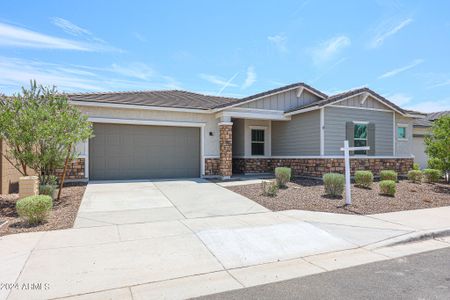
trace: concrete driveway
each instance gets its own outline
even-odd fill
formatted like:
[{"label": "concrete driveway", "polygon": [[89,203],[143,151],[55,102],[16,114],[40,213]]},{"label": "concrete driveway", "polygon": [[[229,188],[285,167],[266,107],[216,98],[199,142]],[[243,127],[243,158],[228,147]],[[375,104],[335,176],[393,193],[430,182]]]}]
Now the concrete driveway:
[{"label": "concrete driveway", "polygon": [[78,228],[83,227],[102,226],[114,224],[125,224],[164,221],[219,216],[224,216],[253,213],[268,212],[266,208],[242,196],[208,181],[201,179],[189,179],[183,180],[137,181],[115,182],[93,182],[88,184],[84,197],[81,204],[75,225]]},{"label": "concrete driveway", "polygon": [[[334,268],[341,263],[370,262],[385,259],[389,254],[363,249],[367,245],[421,229],[415,224],[388,221],[388,216],[360,216],[298,211],[272,212],[245,198],[215,184],[202,180],[179,180],[181,181],[107,182],[89,184],[76,221],[77,228],[62,230],[11,235],[0,238],[0,254],[2,266],[0,283],[18,283],[18,287],[0,290],[0,299],[51,299],[67,297],[74,299],[179,299],[215,293],[315,273]],[[450,207],[435,209],[426,213],[434,217],[429,220],[441,220],[434,225],[443,226],[442,221],[449,212]],[[22,284],[42,283],[42,289],[22,289]],[[331,253],[350,253],[337,262]],[[430,247],[444,247],[449,244],[435,242]],[[357,248],[354,252],[333,252]]]}]

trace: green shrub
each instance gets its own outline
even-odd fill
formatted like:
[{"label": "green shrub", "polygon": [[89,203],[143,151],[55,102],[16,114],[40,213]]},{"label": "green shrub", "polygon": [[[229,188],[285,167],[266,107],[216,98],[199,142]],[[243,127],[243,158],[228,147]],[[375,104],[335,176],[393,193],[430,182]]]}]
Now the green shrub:
[{"label": "green shrub", "polygon": [[54,192],[56,191],[57,187],[58,186],[54,185],[44,184],[39,186],[39,194],[42,195],[47,195],[53,198]]},{"label": "green shrub", "polygon": [[380,183],[380,193],[386,195],[393,196],[391,197],[395,196],[396,190],[396,182],[392,180],[382,180]]},{"label": "green shrub", "polygon": [[413,166],[413,170],[420,170],[420,165],[418,163],[414,163]]},{"label": "green shrub", "polygon": [[436,169],[424,169],[423,172],[424,178],[426,182],[433,183],[439,181],[439,180],[441,176],[441,171]]},{"label": "green shrub", "polygon": [[278,167],[276,168],[275,169],[275,175],[277,184],[279,188],[285,188],[287,183],[290,181],[291,177],[291,168],[285,167]]},{"label": "green shrub", "polygon": [[386,180],[391,180],[396,182],[397,180],[397,172],[396,172],[393,170],[384,170],[380,172],[380,177],[381,181]]},{"label": "green shrub", "polygon": [[51,210],[53,205],[51,197],[46,195],[39,195],[33,196],[26,197],[16,202],[16,210],[19,216],[25,220],[29,223],[33,225],[37,224],[45,220],[49,211]]},{"label": "green shrub", "polygon": [[370,171],[356,171],[355,174],[355,181],[356,185],[357,185],[364,188],[371,188],[373,181],[373,173]]},{"label": "green shrub", "polygon": [[325,194],[328,195],[335,197],[342,196],[344,190],[345,182],[345,176],[341,174],[335,173],[328,173],[323,175],[323,179],[325,191]]},{"label": "green shrub", "polygon": [[266,181],[262,181],[261,185],[262,193],[264,196],[275,197],[277,194],[279,188],[276,182]]},{"label": "green shrub", "polygon": [[444,165],[441,159],[432,157],[427,162],[427,166],[429,169],[433,169],[442,170],[444,169]]},{"label": "green shrub", "polygon": [[418,170],[412,170],[408,172],[408,179],[413,182],[416,183],[420,183],[422,179],[423,175],[422,171]]}]

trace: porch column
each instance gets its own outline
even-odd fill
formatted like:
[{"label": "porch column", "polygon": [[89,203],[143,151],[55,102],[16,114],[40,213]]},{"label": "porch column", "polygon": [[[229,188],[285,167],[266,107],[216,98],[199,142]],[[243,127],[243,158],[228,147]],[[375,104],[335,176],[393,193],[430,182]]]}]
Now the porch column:
[{"label": "porch column", "polygon": [[224,179],[229,179],[232,174],[232,128],[233,122],[219,122],[220,138],[220,151],[219,170],[220,176]]}]

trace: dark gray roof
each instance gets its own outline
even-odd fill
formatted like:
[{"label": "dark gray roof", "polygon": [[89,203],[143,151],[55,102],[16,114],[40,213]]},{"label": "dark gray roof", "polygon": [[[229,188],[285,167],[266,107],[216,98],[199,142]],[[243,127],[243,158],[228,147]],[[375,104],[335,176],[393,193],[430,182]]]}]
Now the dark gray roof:
[{"label": "dark gray roof", "polygon": [[365,92],[369,93],[381,100],[381,101],[402,113],[406,113],[404,110],[382,96],[377,93],[366,87],[364,87],[333,95],[323,100],[318,101],[292,109],[286,112],[292,112],[310,107],[318,106],[319,107],[336,102],[349,97]]},{"label": "dark gray roof", "polygon": [[[236,103],[244,102],[255,99],[259,98],[276,93],[282,92],[291,89],[299,87],[303,87],[308,89],[312,91],[318,95],[323,98],[328,98],[328,96],[320,91],[314,88],[309,85],[302,82],[298,82],[296,83],[290,84],[285,86],[270,90],[259,93],[243,98],[239,99],[239,101],[232,104],[238,104]],[[217,108],[221,107],[225,107],[229,105],[230,104],[224,104],[222,105],[217,107]]]},{"label": "dark gray roof", "polygon": [[240,100],[235,98],[214,96],[184,91],[174,90],[164,90],[162,91],[143,91],[121,92],[95,93],[90,93],[68,94],[68,98],[72,101],[89,102],[96,102],[114,104],[122,104],[148,106],[152,106],[178,108],[203,109],[204,110],[210,109],[222,105],[230,105]]},{"label": "dark gray roof", "polygon": [[425,118],[418,118],[414,119],[413,127],[431,127],[434,121],[442,116],[446,115],[450,115],[450,111],[442,111],[440,112],[435,112],[427,114]]}]

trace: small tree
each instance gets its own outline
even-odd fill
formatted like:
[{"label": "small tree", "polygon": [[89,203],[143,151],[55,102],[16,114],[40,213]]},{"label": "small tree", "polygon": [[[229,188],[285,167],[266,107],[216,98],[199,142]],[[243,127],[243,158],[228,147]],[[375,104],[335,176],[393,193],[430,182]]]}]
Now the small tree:
[{"label": "small tree", "polygon": [[438,165],[441,167],[441,171],[445,172],[447,182],[449,181],[450,159],[450,115],[443,116],[433,122],[432,130],[430,135],[425,137],[426,152],[430,158],[441,161]]},{"label": "small tree", "polygon": [[61,191],[68,162],[76,158],[77,154],[73,150],[76,143],[85,141],[93,135],[92,124],[87,120],[87,116],[83,114],[75,107],[69,104],[66,95],[57,92],[55,87],[49,88],[41,85],[37,86],[36,82],[32,82],[30,89],[22,88],[22,93],[9,98],[2,99],[0,110],[0,134],[5,140],[10,149],[6,155],[12,162],[16,161],[17,168],[22,167],[22,174],[27,175],[27,167],[36,171],[39,175],[41,184],[47,184],[51,182],[51,177],[56,175],[57,170],[64,170],[60,183]]}]

